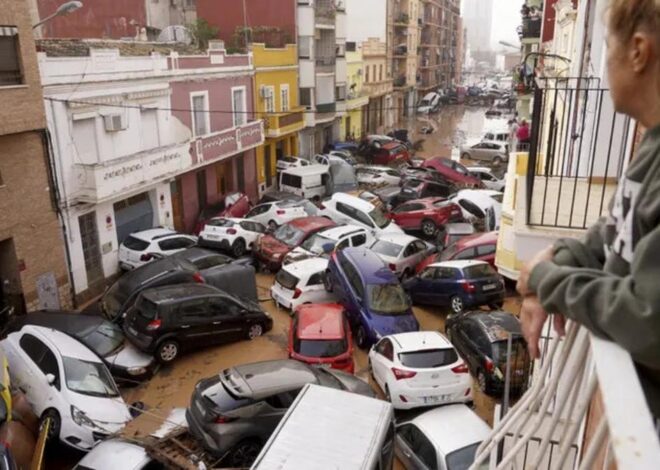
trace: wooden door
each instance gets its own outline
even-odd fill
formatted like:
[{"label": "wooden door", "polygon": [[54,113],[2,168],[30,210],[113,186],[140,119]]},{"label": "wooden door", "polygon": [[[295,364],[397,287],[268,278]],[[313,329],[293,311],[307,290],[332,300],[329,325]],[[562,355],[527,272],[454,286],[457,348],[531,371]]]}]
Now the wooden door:
[{"label": "wooden door", "polygon": [[183,206],[181,184],[181,179],[177,178],[176,180],[170,183],[170,187],[172,203],[172,217],[175,230],[182,232],[184,231]]}]

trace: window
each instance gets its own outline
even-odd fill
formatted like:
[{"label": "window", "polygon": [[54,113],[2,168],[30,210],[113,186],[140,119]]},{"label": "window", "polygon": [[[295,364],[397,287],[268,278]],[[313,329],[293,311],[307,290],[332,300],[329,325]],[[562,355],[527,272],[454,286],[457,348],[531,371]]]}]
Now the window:
[{"label": "window", "polygon": [[379,65],[379,81],[383,81],[383,64]]},{"label": "window", "polygon": [[423,279],[427,280],[431,280],[438,277],[437,273],[438,273],[439,268],[438,268],[431,267],[426,269],[421,273],[420,278]]},{"label": "window", "polygon": [[249,218],[256,216],[257,215],[263,214],[269,211],[272,205],[273,204],[263,204],[255,207],[244,217]]},{"label": "window", "polygon": [[30,334],[26,334],[21,337],[19,344],[23,350],[34,363],[42,371],[44,375],[49,374],[53,374],[55,377],[54,385],[59,389],[59,368],[56,357],[53,353],[42,341]]},{"label": "window", "polygon": [[320,273],[313,274],[309,279],[307,283],[308,286],[321,285],[323,284],[323,272],[318,272]]},{"label": "window", "polygon": [[275,101],[274,90],[275,90],[274,86],[264,86],[263,89],[264,94],[263,95],[264,105],[264,109],[266,113],[275,113]]},{"label": "window", "polygon": [[156,148],[160,146],[158,122],[158,111],[155,109],[144,109],[140,111],[141,117],[141,124],[142,128],[141,131],[142,149],[145,150]]},{"label": "window", "polygon": [[178,250],[187,248],[192,246],[196,243],[192,240],[187,238],[182,237],[178,237],[160,241],[158,244],[160,249],[164,251]]},{"label": "window", "polygon": [[413,424],[410,435],[412,439],[409,443],[412,451],[428,468],[437,468],[437,464],[436,451],[434,447],[425,435]]},{"label": "window", "polygon": [[299,89],[299,93],[300,105],[302,106],[311,107],[312,105],[312,98],[311,88],[301,88]]},{"label": "window", "polygon": [[367,65],[365,68],[366,75],[365,76],[365,81],[367,84],[370,80],[370,75],[369,71],[370,69]]},{"label": "window", "polygon": [[90,164],[97,163],[99,159],[98,154],[96,131],[96,117],[88,117],[81,119],[74,116],[72,125],[73,135],[72,141],[74,144],[73,149],[77,154],[79,163]]},{"label": "window", "polygon": [[356,42],[352,41],[347,41],[345,47],[347,52],[356,52],[357,48],[357,46]]},{"label": "window", "polygon": [[299,37],[299,45],[298,54],[300,59],[310,59],[312,54],[312,50],[313,38],[311,37]]},{"label": "window", "polygon": [[376,351],[387,359],[391,361],[393,360],[393,347],[392,342],[388,339],[384,339],[377,345]]},{"label": "window", "polygon": [[195,93],[191,94],[192,120],[194,136],[202,136],[209,133],[210,129],[208,107],[208,92],[203,92],[199,93]]},{"label": "window", "polygon": [[341,250],[349,246],[349,239],[347,238],[337,244],[335,248],[336,252],[337,251]]},{"label": "window", "polygon": [[287,186],[300,189],[302,186],[302,176],[293,175],[286,173],[282,173],[281,178],[281,183],[280,181],[281,186]]},{"label": "window", "polygon": [[245,124],[247,120],[246,110],[246,92],[245,87],[237,87],[232,89],[232,98],[233,120],[233,124],[236,128],[236,126],[240,126]]},{"label": "window", "polygon": [[220,317],[228,319],[239,316],[242,313],[243,309],[240,305],[227,298],[216,297],[209,300],[210,308],[211,312],[214,317]]},{"label": "window", "polygon": [[480,256],[486,256],[494,254],[496,251],[496,245],[488,244],[490,245],[486,245],[478,246],[477,249],[477,255]]},{"label": "window", "polygon": [[356,235],[351,238],[353,248],[354,247],[361,246],[367,243],[367,237],[365,233],[357,235]]},{"label": "window", "polygon": [[236,164],[237,186],[237,190],[242,193],[245,192],[245,179],[244,154],[242,154],[236,158]]},{"label": "window", "polygon": [[281,111],[284,112],[288,112],[290,108],[289,97],[289,86],[290,85],[286,84],[285,85],[281,85],[280,89],[281,99]]},{"label": "window", "polygon": [[336,99],[339,101],[344,101],[346,98],[346,86],[347,85],[344,84],[336,86]]},{"label": "window", "polygon": [[208,315],[207,304],[205,300],[191,300],[181,304],[179,308],[179,315],[182,322],[186,322],[192,320],[196,320],[205,319]]},{"label": "window", "polygon": [[21,68],[19,52],[18,29],[14,26],[0,26],[0,86],[6,86],[19,85],[23,83],[23,78]]}]

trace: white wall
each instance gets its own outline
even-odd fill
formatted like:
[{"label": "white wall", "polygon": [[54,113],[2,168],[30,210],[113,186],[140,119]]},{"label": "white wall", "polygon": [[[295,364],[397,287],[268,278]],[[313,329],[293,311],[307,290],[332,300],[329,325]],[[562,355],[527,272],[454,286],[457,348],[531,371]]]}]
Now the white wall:
[{"label": "white wall", "polygon": [[307,6],[301,6],[299,5],[297,9],[297,18],[298,36],[314,36],[315,28],[315,18],[314,11],[313,7]]},{"label": "white wall", "polygon": [[333,103],[335,100],[335,76],[324,76],[320,75],[317,76],[316,97],[316,104],[322,104]]},{"label": "white wall", "polygon": [[315,65],[313,60],[299,60],[299,77],[300,87],[305,88],[311,88],[315,86]]}]

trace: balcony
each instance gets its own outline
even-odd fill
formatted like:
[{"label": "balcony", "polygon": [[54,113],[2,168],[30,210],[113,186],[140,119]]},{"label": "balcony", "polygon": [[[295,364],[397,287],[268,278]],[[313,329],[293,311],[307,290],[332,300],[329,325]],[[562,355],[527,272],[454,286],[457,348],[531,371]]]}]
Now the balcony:
[{"label": "balcony", "polygon": [[332,103],[317,104],[316,107],[317,113],[321,114],[330,113],[335,113],[336,111],[336,103],[334,102]]},{"label": "balcony", "polygon": [[406,27],[409,25],[410,19],[409,15],[406,13],[400,12],[402,13],[400,13],[394,17],[394,25],[398,27]]},{"label": "balcony", "polygon": [[315,9],[315,22],[317,27],[324,28],[335,28],[336,15],[337,9],[333,0],[316,0]]},{"label": "balcony", "polygon": [[408,50],[407,46],[403,45],[402,45],[395,47],[393,50],[393,57],[396,58],[407,58]]},{"label": "balcony", "polygon": [[394,79],[393,84],[394,88],[401,88],[406,87],[407,80],[405,75],[401,75],[399,76],[398,76]]},{"label": "balcony", "polygon": [[336,57],[327,56],[325,57],[317,57],[315,61],[316,69],[316,73],[334,73],[336,64]]},{"label": "balcony", "polygon": [[522,40],[531,39],[535,40],[540,39],[541,35],[542,22],[540,18],[533,19],[531,18],[523,18],[522,27],[519,32],[520,37]]},{"label": "balcony", "polygon": [[302,130],[304,127],[304,107],[300,107],[295,110],[266,116],[265,129],[265,134],[267,138],[277,138],[284,135]]}]

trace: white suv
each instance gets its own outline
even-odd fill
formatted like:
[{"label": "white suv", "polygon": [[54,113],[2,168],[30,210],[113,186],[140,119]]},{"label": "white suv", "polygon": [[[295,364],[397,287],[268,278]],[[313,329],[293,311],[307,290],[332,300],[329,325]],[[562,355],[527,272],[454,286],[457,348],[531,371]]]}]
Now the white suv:
[{"label": "white suv", "polygon": [[371,244],[373,240],[372,236],[365,228],[353,225],[342,225],[323,230],[313,235],[303,242],[301,246],[297,247],[284,258],[283,263],[284,265],[310,258],[322,256],[328,256],[330,252],[348,247],[354,247]]},{"label": "white suv", "polygon": [[388,218],[382,210],[372,204],[357,197],[343,193],[335,193],[332,197],[321,204],[321,209],[318,215],[326,217],[338,224],[351,224],[360,226],[366,228],[373,236],[377,238],[384,234],[391,233],[403,233],[402,229]]},{"label": "white suv", "polygon": [[218,248],[230,252],[237,258],[243,256],[247,250],[251,250],[254,243],[260,236],[266,232],[266,226],[260,223],[252,220],[233,218],[214,218],[206,223],[199,235],[198,245],[202,247]]},{"label": "white suv", "polygon": [[119,264],[121,269],[130,270],[134,269],[155,260],[175,253],[194,246],[197,242],[197,237],[183,234],[164,228],[156,228],[130,234],[120,245],[119,250]]}]

